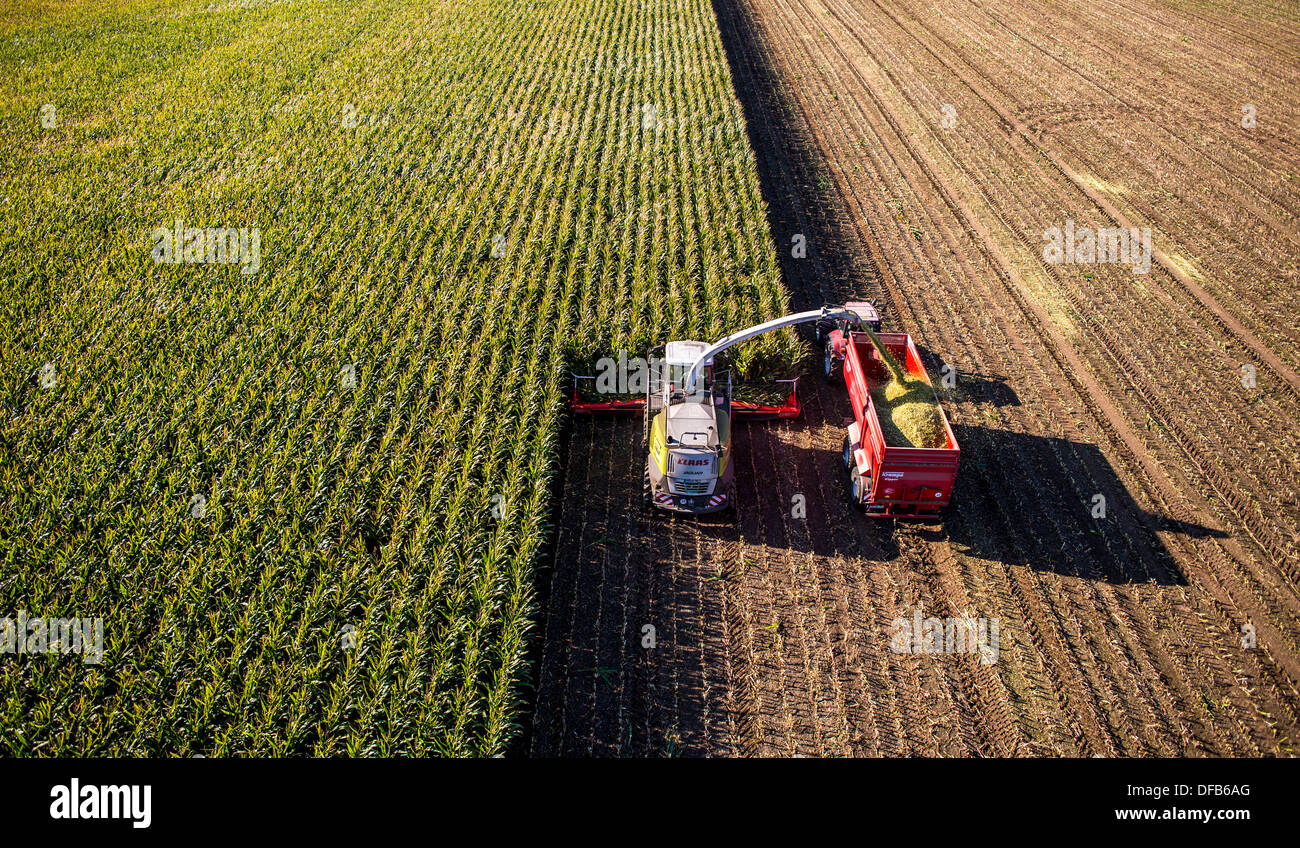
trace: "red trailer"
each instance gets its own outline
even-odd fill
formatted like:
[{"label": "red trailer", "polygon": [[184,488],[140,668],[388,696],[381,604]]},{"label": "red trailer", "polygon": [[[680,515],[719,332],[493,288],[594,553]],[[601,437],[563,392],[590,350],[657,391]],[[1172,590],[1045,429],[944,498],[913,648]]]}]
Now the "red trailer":
[{"label": "red trailer", "polygon": [[[850,499],[872,516],[905,517],[934,517],[950,502],[957,472],[960,450],[947,419],[940,408],[947,444],[937,448],[902,447],[886,444],[869,387],[889,380],[889,373],[869,335],[864,332],[849,332],[844,344],[843,373],[853,407],[855,420],[849,425],[843,448],[843,458],[847,474]],[[932,385],[915,345],[907,333],[879,333],[879,337],[896,361],[912,375]]]}]

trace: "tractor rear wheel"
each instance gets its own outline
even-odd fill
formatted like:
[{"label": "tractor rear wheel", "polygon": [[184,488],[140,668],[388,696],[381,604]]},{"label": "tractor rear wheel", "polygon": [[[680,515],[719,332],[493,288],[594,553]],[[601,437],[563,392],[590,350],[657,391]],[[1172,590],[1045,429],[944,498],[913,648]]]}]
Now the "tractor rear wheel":
[{"label": "tractor rear wheel", "polygon": [[832,341],[828,339],[825,344],[824,348],[823,369],[824,377],[828,383],[834,383],[838,375],[841,363],[835,356],[834,345]]},{"label": "tractor rear wheel", "polygon": [[852,468],[854,463],[853,451],[849,437],[846,435],[843,440],[842,451],[842,460],[846,471]]}]

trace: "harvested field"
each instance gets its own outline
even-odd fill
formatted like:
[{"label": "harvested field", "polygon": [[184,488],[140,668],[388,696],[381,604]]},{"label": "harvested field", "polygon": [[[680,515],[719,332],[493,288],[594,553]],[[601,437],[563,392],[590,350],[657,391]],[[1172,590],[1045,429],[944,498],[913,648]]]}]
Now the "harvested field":
[{"label": "harvested field", "polygon": [[[926,4],[904,0],[714,0],[714,9],[757,157],[772,229],[796,309],[867,296],[882,300],[888,328],[910,332],[926,352],[932,376],[951,364],[958,382],[942,397],[964,452],[957,493],[942,525],[874,523],[853,512],[840,494],[844,388],[805,379],[805,417],[792,423],[747,425],[737,433],[737,515],[693,523],[640,511],[638,422],[575,421],[569,442],[531,745],[534,755],[773,755],[1258,756],[1295,754],[1300,734],[1300,536],[1297,317],[1300,20],[1285,5],[1132,1],[1062,7],[1044,2]],[[919,609],[936,618],[985,617],[1000,622],[999,658],[893,652],[891,624]],[[1045,263],[1045,231],[1068,224],[1152,230],[1149,272],[1126,265]],[[796,260],[784,248],[796,233],[807,237],[808,257]],[[655,626],[655,647],[642,647],[643,626]]]}]

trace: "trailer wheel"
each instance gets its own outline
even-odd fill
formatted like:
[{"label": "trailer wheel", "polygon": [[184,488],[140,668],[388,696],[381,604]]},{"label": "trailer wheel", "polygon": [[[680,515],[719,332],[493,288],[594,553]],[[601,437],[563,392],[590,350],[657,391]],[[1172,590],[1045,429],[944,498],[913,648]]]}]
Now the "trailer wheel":
[{"label": "trailer wheel", "polygon": [[828,339],[825,344],[824,348],[823,371],[826,381],[830,383],[834,383],[838,375],[841,363],[835,355],[833,342]]},{"label": "trailer wheel", "polygon": [[852,503],[859,508],[863,508],[866,495],[866,481],[855,466],[850,469],[848,476],[848,496]]},{"label": "trailer wheel", "polygon": [[846,435],[843,440],[842,453],[842,460],[846,471],[852,469],[854,464],[853,451],[849,437]]}]

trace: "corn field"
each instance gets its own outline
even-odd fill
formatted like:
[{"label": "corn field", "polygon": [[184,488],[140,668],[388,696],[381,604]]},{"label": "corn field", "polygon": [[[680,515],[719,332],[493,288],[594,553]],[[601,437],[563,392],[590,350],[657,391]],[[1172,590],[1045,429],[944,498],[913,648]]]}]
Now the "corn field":
[{"label": "corn field", "polygon": [[[711,338],[788,310],[746,131],[708,0],[233,0],[96,0],[59,4],[19,0],[0,10],[0,239],[0,615],[103,618],[103,662],[72,656],[0,655],[0,751],[8,755],[495,755],[517,739],[529,695],[537,567],[547,536],[570,360],[673,338]],[[753,357],[795,359],[798,343],[788,334],[755,345]]]}]

